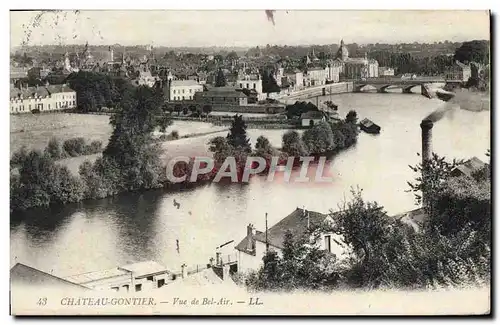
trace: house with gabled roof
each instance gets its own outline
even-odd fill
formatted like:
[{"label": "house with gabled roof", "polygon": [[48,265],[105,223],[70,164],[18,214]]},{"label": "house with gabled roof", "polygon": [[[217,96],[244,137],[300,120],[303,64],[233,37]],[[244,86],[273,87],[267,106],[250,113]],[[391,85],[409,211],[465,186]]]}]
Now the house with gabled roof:
[{"label": "house with gabled roof", "polygon": [[245,273],[251,270],[258,270],[262,265],[262,259],[268,249],[277,252],[280,256],[284,246],[285,236],[289,231],[295,239],[304,236],[309,237],[309,241],[311,245],[315,245],[321,249],[326,250],[341,259],[347,251],[347,245],[344,244],[341,236],[326,230],[330,227],[321,227],[324,225],[331,225],[334,221],[331,215],[321,213],[313,211],[309,211],[303,208],[298,208],[266,231],[268,233],[256,230],[252,224],[247,225],[247,235],[235,247],[237,254],[238,272]]}]

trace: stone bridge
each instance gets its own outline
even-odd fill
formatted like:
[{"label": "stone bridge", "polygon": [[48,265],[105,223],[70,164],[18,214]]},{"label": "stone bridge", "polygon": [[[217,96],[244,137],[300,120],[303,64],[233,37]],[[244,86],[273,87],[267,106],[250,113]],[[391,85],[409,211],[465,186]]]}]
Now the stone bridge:
[{"label": "stone bridge", "polygon": [[[421,86],[429,84],[443,84],[443,86],[455,86],[463,82],[460,80],[447,80],[443,78],[437,77],[421,77],[414,79],[404,79],[393,77],[389,78],[371,78],[364,80],[358,80],[354,81],[353,92],[361,92],[364,87],[369,86],[376,88],[377,92],[381,93],[385,93],[389,87],[394,88],[401,88],[404,93],[412,93],[411,89],[417,86]],[[422,87],[422,94],[425,94],[426,90],[425,87]]]}]

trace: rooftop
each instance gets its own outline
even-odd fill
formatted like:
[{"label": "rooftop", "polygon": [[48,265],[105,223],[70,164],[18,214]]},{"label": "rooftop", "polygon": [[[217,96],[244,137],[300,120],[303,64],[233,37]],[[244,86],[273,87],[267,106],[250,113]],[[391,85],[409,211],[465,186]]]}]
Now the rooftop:
[{"label": "rooftop", "polygon": [[169,272],[166,267],[154,261],[146,261],[142,262],[131,264],[119,267],[118,269],[127,271],[133,273],[136,278],[160,273],[164,273]]},{"label": "rooftop", "polygon": [[308,111],[308,112],[301,114],[301,119],[320,119],[324,118],[324,113],[320,111]]},{"label": "rooftop", "polygon": [[[284,239],[287,232],[290,231],[294,237],[299,237],[307,233],[308,217],[310,227],[314,227],[318,226],[326,220],[327,215],[313,211],[309,211],[298,208],[297,209],[269,229],[267,233],[267,240],[270,246],[273,246],[279,248],[283,248]],[[255,234],[255,240],[265,243],[266,241],[266,236],[265,232],[260,232]]]},{"label": "rooftop", "polygon": [[125,270],[120,270],[117,268],[112,269],[103,270],[99,271],[91,272],[65,277],[64,279],[71,282],[79,284],[84,284],[89,283],[95,281],[121,276],[128,274]]},{"label": "rooftop", "polygon": [[81,289],[85,290],[88,288],[74,283],[67,280],[50,274],[34,268],[21,263],[17,263],[10,271],[10,279],[11,283],[16,284],[47,286],[61,286],[76,289]]},{"label": "rooftop", "polygon": [[195,80],[172,80],[171,86],[174,87],[179,87],[196,86],[202,86]]},{"label": "rooftop", "polygon": [[456,167],[452,172],[452,174],[456,174],[459,171],[463,174],[469,177],[472,177],[472,174],[485,166],[486,164],[478,158],[477,157],[473,157],[462,164]]}]

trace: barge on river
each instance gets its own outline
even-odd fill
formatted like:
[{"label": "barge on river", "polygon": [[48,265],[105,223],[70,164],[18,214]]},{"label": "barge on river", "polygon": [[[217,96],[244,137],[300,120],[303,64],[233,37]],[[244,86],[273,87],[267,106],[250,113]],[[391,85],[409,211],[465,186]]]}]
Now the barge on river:
[{"label": "barge on river", "polygon": [[372,134],[379,134],[381,129],[381,127],[376,124],[372,121],[366,118],[360,122],[360,128],[365,132]]}]

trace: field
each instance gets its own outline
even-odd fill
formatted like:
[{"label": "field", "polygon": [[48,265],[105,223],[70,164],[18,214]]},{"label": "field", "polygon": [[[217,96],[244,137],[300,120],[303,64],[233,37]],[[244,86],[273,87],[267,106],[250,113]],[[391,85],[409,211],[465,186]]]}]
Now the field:
[{"label": "field", "polygon": [[[103,115],[69,114],[63,113],[56,113],[52,114],[38,114],[10,115],[10,154],[25,145],[28,149],[36,149],[43,150],[51,138],[55,137],[62,141],[76,137],[83,137],[89,142],[94,140],[98,140],[102,142],[104,147],[107,143],[112,130],[109,124],[109,116]],[[174,121],[173,125],[168,128],[167,133],[177,129],[180,136],[191,134],[210,132],[224,129],[224,127],[214,126],[208,123],[200,122]]]}]

